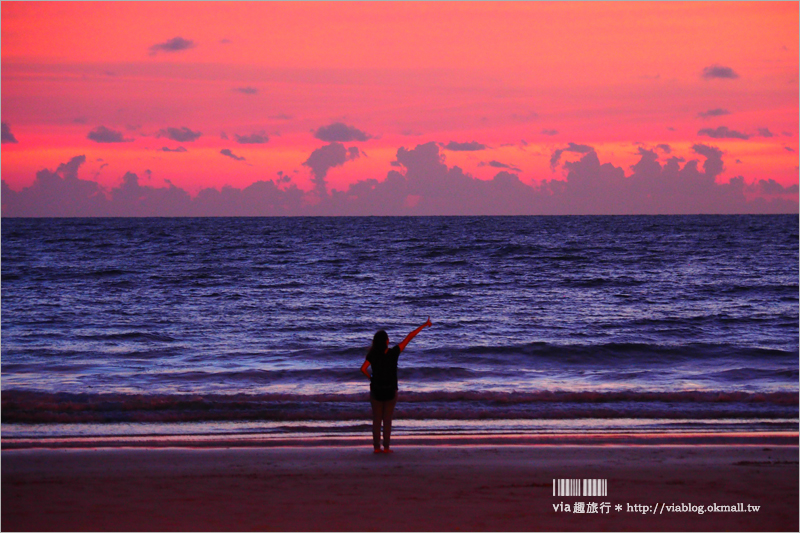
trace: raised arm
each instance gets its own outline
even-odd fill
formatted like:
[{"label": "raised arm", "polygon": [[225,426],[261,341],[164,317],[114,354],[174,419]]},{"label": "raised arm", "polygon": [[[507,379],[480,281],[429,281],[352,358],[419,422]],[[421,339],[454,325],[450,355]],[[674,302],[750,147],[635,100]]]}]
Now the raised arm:
[{"label": "raised arm", "polygon": [[406,337],[399,345],[400,350],[403,351],[408,343],[423,329],[432,325],[429,316],[428,320],[422,325],[417,328],[406,336]]}]

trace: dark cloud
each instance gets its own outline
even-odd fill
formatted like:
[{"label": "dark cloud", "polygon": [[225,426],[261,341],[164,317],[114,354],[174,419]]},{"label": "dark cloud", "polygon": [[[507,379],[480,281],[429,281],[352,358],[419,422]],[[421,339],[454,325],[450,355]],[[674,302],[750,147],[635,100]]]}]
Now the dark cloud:
[{"label": "dark cloud", "polygon": [[698,118],[708,118],[729,115],[731,112],[726,109],[720,108],[716,108],[712,109],[702,112],[698,113]]},{"label": "dark cloud", "polygon": [[227,38],[224,38],[219,41],[221,45],[222,44],[229,44],[233,42],[231,40]]},{"label": "dark cloud", "polygon": [[[594,151],[587,153],[579,161],[564,163],[568,173],[564,182],[550,181],[546,187],[553,195],[562,210],[572,213],[603,214],[663,214],[670,213],[683,214],[737,212],[748,212],[742,184],[722,185],[716,183],[715,179],[722,170],[721,150],[707,145],[694,145],[693,150],[699,155],[706,158],[701,172],[698,160],[691,160],[681,167],[679,158],[671,157],[662,165],[655,151],[639,148],[640,161],[632,166],[633,173],[627,177],[621,169],[607,163],[603,165]],[[780,209],[786,209],[785,203]]]},{"label": "dark cloud", "polygon": [[269,139],[267,135],[262,131],[260,132],[241,136],[235,133],[236,142],[240,144],[260,144],[267,143]]},{"label": "dark cloud", "polygon": [[342,142],[365,141],[373,137],[368,134],[352,126],[345,125],[344,123],[339,122],[321,127],[315,132],[315,138],[327,142]]},{"label": "dark cloud", "polygon": [[1,144],[12,143],[18,143],[18,141],[15,137],[10,130],[9,124],[5,122],[0,123],[2,129],[1,136]]},{"label": "dark cloud", "polygon": [[740,77],[732,68],[719,65],[712,65],[703,69],[702,76],[705,79],[736,79]]},{"label": "dark cloud", "polygon": [[492,161],[479,163],[479,166],[488,166],[496,168],[500,168],[512,170],[516,172],[521,172],[521,169],[511,165],[506,164],[493,160]]},{"label": "dark cloud", "polygon": [[258,94],[259,90],[258,89],[254,87],[247,86],[245,87],[238,87],[233,89],[233,91],[248,95],[253,95]]},{"label": "dark cloud", "polygon": [[670,154],[672,150],[671,151],[671,146],[667,144],[659,144],[655,147],[662,151],[666,154]]},{"label": "dark cloud", "polygon": [[78,179],[79,168],[86,162],[84,154],[71,159],[68,163],[59,165],[55,171],[45,170],[38,171],[33,185],[18,192],[13,192],[3,181],[2,198],[2,216],[62,217],[101,216],[108,214],[107,201],[101,186],[94,181]]},{"label": "dark cloud", "polygon": [[290,120],[294,118],[292,115],[284,114],[277,114],[279,115],[275,115],[268,117],[268,118],[272,120]]},{"label": "dark cloud", "polygon": [[[554,193],[562,197],[564,202],[572,209],[583,210],[590,214],[604,213],[609,208],[608,204],[620,201],[609,198],[609,192],[624,190],[628,184],[623,170],[608,163],[602,164],[595,150],[589,150],[581,159],[572,162],[568,161],[563,164],[567,172],[566,182],[559,182],[551,181],[549,184]],[[649,157],[651,153],[639,148],[640,153],[646,153]],[[640,161],[640,165],[645,163]]]},{"label": "dark cloud", "polygon": [[[631,167],[630,175],[610,163],[602,163],[594,150],[575,144],[582,158],[564,163],[565,178],[541,181],[536,187],[522,183],[515,174],[502,170],[490,180],[477,179],[456,166],[448,167],[439,144],[431,142],[410,149],[398,148],[395,164],[383,180],[367,179],[356,182],[345,191],[326,191],[323,178],[311,193],[302,192],[280,172],[276,181],[259,181],[246,188],[204,189],[193,199],[183,190],[170,184],[159,188],[143,185],[136,174],[126,173],[118,187],[106,191],[95,182],[78,179],[78,170],[85,161],[84,155],[74,158],[54,171],[41,170],[32,186],[16,192],[2,181],[2,211],[4,216],[253,216],[298,215],[502,215],[764,213],[798,213],[798,185],[784,186],[772,180],[762,180],[749,184],[739,175],[723,183],[716,182],[724,169],[722,149],[698,143],[691,148],[697,157],[686,162],[676,156],[660,161],[657,149],[638,148],[639,161]],[[332,144],[314,152],[319,173],[362,154],[358,148]]]},{"label": "dark cloud", "polygon": [[784,146],[784,149],[789,152],[793,153],[796,151],[792,148],[787,146]]},{"label": "dark cloud", "polygon": [[172,127],[168,127],[160,130],[156,136],[159,137],[165,137],[178,142],[193,142],[203,134],[197,130],[197,132],[193,131],[187,127],[176,128]]},{"label": "dark cloud", "polygon": [[447,144],[442,147],[446,150],[453,151],[479,151],[487,149],[486,145],[479,143],[475,141],[469,142],[459,142],[451,141]]},{"label": "dark cloud", "polygon": [[[467,214],[519,214],[710,213],[797,212],[796,199],[778,198],[768,202],[748,203],[744,193],[749,191],[742,178],[731,180],[730,184],[717,184],[716,179],[723,167],[722,151],[712,146],[696,145],[692,148],[704,161],[694,160],[681,165],[681,159],[673,157],[661,164],[655,151],[639,148],[640,161],[633,168],[633,173],[627,177],[622,169],[600,161],[594,149],[585,152],[579,161],[565,163],[566,179],[546,181],[537,186],[524,185],[514,174],[502,171],[492,180],[478,180],[456,167],[447,167],[436,143],[428,143],[411,150],[400,148],[397,153],[397,161],[405,171],[390,171],[384,181],[370,180],[359,181],[344,192],[331,195],[328,201],[320,204],[326,213],[434,215]],[[573,145],[583,151],[583,145]]]},{"label": "dark cloud", "polygon": [[304,203],[304,193],[293,185],[286,188],[281,188],[273,181],[266,181],[260,180],[243,189],[226,186],[219,190],[211,188],[202,190],[192,202],[193,213],[198,216],[275,216],[305,214],[313,214],[312,208]]},{"label": "dark cloud", "polygon": [[105,127],[106,126],[98,126],[87,135],[87,138],[98,143],[113,143],[132,142],[132,139],[124,138],[122,133]]},{"label": "dark cloud", "polygon": [[156,187],[141,185],[139,176],[130,172],[124,174],[121,185],[106,191],[93,181],[81,180],[77,177],[78,169],[85,161],[85,156],[78,156],[52,172],[47,170],[39,171],[34,185],[19,192],[14,191],[2,180],[2,211],[4,216],[53,216],[76,217],[99,216],[127,216],[136,217],[159,216],[272,216],[299,214],[313,214],[303,203],[303,192],[292,185],[281,189],[272,181],[259,181],[243,189],[225,187],[221,190],[204,189],[193,199],[182,189],[175,186],[168,181],[166,187]]},{"label": "dark cloud", "polygon": [[327,185],[325,181],[325,177],[331,168],[343,165],[346,162],[360,157],[361,153],[357,147],[346,148],[341,143],[335,142],[314,150],[308,158],[303,164],[311,169],[314,176],[313,181],[317,190],[323,192],[327,191]]},{"label": "dark cloud", "polygon": [[187,152],[187,149],[181,146],[177,147],[179,148],[172,149],[167,147],[162,147],[161,151],[168,152]]},{"label": "dark cloud", "polygon": [[581,145],[570,142],[566,148],[556,149],[553,153],[551,157],[550,162],[551,171],[555,171],[556,167],[557,167],[560,160],[561,156],[564,152],[580,153],[585,154],[594,151],[593,147],[586,145]]},{"label": "dark cloud", "polygon": [[719,139],[749,139],[749,135],[730,129],[724,126],[720,126],[715,129],[707,128],[699,130],[698,135],[708,136],[709,137]]},{"label": "dark cloud", "polygon": [[243,157],[237,156],[229,149],[222,149],[219,153],[223,155],[234,159],[238,161],[243,161],[246,159]]},{"label": "dark cloud", "polygon": [[175,37],[162,43],[155,44],[149,48],[150,55],[154,55],[160,52],[176,52],[190,49],[196,46],[195,42],[181,37]]},{"label": "dark cloud", "polygon": [[501,214],[522,214],[544,206],[545,200],[537,198],[534,189],[522,183],[516,175],[503,171],[499,173],[491,180],[478,180],[457,167],[448,168],[436,142],[428,142],[413,149],[399,148],[395,159],[404,171],[391,170],[384,181],[364,180],[352,185],[347,191],[333,194],[322,205],[328,214],[337,214],[346,209],[353,214],[414,215]]},{"label": "dark cloud", "polygon": [[770,131],[768,128],[758,128],[758,130],[759,136],[764,137],[772,137],[774,136]]},{"label": "dark cloud", "polygon": [[788,187],[785,187],[772,179],[765,180],[761,179],[752,186],[752,188],[762,194],[770,196],[780,196],[798,194],[799,189],[797,183]]},{"label": "dark cloud", "polygon": [[724,169],[722,158],[723,152],[718,148],[711,146],[700,144],[696,144],[692,146],[692,150],[696,153],[705,157],[707,159],[703,164],[705,177],[709,178],[712,180],[716,178]]},{"label": "dark cloud", "polygon": [[222,133],[221,131],[220,138],[223,140],[229,140],[229,138],[227,134],[223,131]]},{"label": "dark cloud", "polygon": [[[191,214],[191,199],[188,193],[167,181],[167,187],[159,188],[139,184],[139,179],[136,174],[129,172],[124,175],[120,186],[111,190],[110,195],[109,210],[117,216],[163,216],[164,212],[173,213],[173,216],[186,216]],[[150,172],[145,171],[149,178]]]},{"label": "dark cloud", "polygon": [[545,135],[552,136],[558,135],[559,132],[557,130],[551,129],[543,129],[542,131],[541,129],[541,134]]}]

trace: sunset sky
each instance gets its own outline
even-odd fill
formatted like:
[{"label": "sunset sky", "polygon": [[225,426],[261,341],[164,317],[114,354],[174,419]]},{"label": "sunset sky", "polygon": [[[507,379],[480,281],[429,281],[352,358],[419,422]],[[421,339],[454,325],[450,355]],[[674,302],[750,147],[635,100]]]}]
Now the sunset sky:
[{"label": "sunset sky", "polygon": [[[748,199],[784,200],[797,207],[798,161],[798,2],[586,2],[441,2],[279,2],[2,2],[2,147],[3,215],[25,212],[10,204],[25,191],[29,209],[45,181],[33,187],[41,170],[58,179],[95,181],[106,197],[131,181],[147,192],[172,186],[195,198],[203,189],[245,189],[257,182],[271,181],[279,192],[291,189],[303,197],[298,205],[314,205],[335,191],[357,193],[357,185],[406,176],[398,206],[428,205],[424,185],[412,185],[412,168],[401,160],[403,153],[420,154],[429,146],[426,163],[419,162],[420,184],[437,162],[450,187],[478,180],[475,194],[493,194],[502,179],[558,202],[565,183],[577,191],[590,173],[596,189],[614,195],[638,179],[642,190],[667,174],[632,169],[641,162],[667,167],[670,160],[687,175],[710,178],[713,192],[729,184]],[[673,204],[659,202],[655,190],[639,192],[653,211],[671,211]],[[444,200],[445,180],[437,183],[441,214],[462,212]],[[562,210],[593,212],[593,204],[574,202]],[[632,204],[625,212],[647,210]]]}]

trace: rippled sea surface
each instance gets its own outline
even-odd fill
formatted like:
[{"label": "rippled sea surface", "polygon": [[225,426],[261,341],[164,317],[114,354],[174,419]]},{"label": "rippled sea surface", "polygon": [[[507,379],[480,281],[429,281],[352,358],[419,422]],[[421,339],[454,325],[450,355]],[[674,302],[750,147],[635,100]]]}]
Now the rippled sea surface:
[{"label": "rippled sea surface", "polygon": [[2,219],[2,414],[4,438],[28,435],[147,433],[284,432],[359,433],[369,420],[368,383],[358,371],[375,330],[386,329],[394,344],[430,316],[435,327],[424,330],[401,355],[397,431],[446,432],[585,430],[659,429],[798,430],[798,216],[622,216],[618,217],[495,217],[144,219]]}]

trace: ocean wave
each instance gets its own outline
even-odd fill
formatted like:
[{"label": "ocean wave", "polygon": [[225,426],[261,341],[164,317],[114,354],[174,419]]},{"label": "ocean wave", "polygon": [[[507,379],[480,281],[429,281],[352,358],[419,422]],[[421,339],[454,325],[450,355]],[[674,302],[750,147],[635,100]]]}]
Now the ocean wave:
[{"label": "ocean wave", "polygon": [[[350,368],[286,368],[223,370],[208,370],[166,371],[159,372],[159,379],[173,383],[210,383],[233,382],[243,385],[247,383],[282,383],[293,384],[313,382],[332,383],[341,383],[362,377],[357,364]],[[456,379],[468,379],[480,376],[481,372],[456,366],[428,366],[426,367],[414,367],[403,370],[403,377],[413,380],[424,380],[428,382],[446,381]],[[62,369],[73,372],[79,365],[66,366]],[[36,370],[42,368],[38,365],[29,365],[29,369]],[[24,368],[12,367],[13,370],[24,370]],[[149,372],[140,377],[150,376]],[[134,378],[139,374],[132,374]]]},{"label": "ocean wave", "polygon": [[[3,380],[4,420],[32,416],[41,399],[23,398],[8,391],[27,390],[107,393],[113,396],[63,400],[83,408],[69,412],[52,396],[40,416],[151,417],[335,417],[368,405],[364,396],[247,397],[247,406],[233,408],[228,393],[249,392],[355,392],[367,389],[359,370],[375,330],[386,329],[394,343],[430,314],[434,327],[420,335],[400,358],[400,385],[430,394],[403,392],[402,412],[416,416],[479,417],[579,416],[583,408],[593,416],[638,416],[687,408],[699,413],[797,410],[797,398],[715,397],[607,395],[608,391],[797,391],[797,217],[736,217],[562,217],[175,219],[9,220],[3,227]],[[545,389],[584,390],[583,396],[552,390],[529,395],[455,391],[513,391]],[[217,394],[203,397],[206,403],[177,404],[180,391]],[[137,400],[112,394],[147,391]],[[109,400],[118,407],[102,410],[98,406]],[[172,408],[147,407],[152,401]]]},{"label": "ocean wave", "polygon": [[542,342],[522,344],[470,346],[444,349],[432,349],[425,352],[432,355],[457,353],[472,356],[518,356],[528,358],[555,359],[559,362],[578,363],[602,362],[608,364],[623,360],[643,361],[650,365],[655,361],[662,362],[681,360],[699,361],[727,357],[748,359],[755,358],[761,360],[776,358],[796,359],[799,352],[775,349],[724,344],[694,343],[669,345],[633,342],[615,342],[600,344],[559,344]]},{"label": "ocean wave", "polygon": [[130,341],[153,342],[174,342],[176,339],[168,335],[150,332],[134,331],[129,332],[83,335],[76,335],[76,339],[87,340],[110,341]]},{"label": "ocean wave", "polygon": [[[581,392],[551,391],[527,392],[484,392],[476,391],[401,392],[398,416],[414,419],[563,419],[590,418],[740,419],[744,418],[793,419],[798,417],[798,395],[794,393],[766,393],[686,391],[668,393],[587,391]],[[217,395],[49,393],[33,391],[12,390],[2,392],[2,423],[146,422],[167,421],[173,422],[215,420],[344,420],[369,416],[368,393],[322,394],[301,395],[289,393]]]},{"label": "ocean wave", "polygon": [[739,368],[734,368],[711,373],[710,376],[717,378],[723,378],[730,381],[748,381],[760,379],[773,379],[777,378],[787,380],[792,379],[796,381],[799,375],[797,369],[766,369],[758,368],[743,367]]},{"label": "ocean wave", "polygon": [[561,283],[566,287],[585,288],[610,287],[620,288],[633,287],[642,285],[646,282],[628,277],[605,277],[603,278],[564,278]]}]

